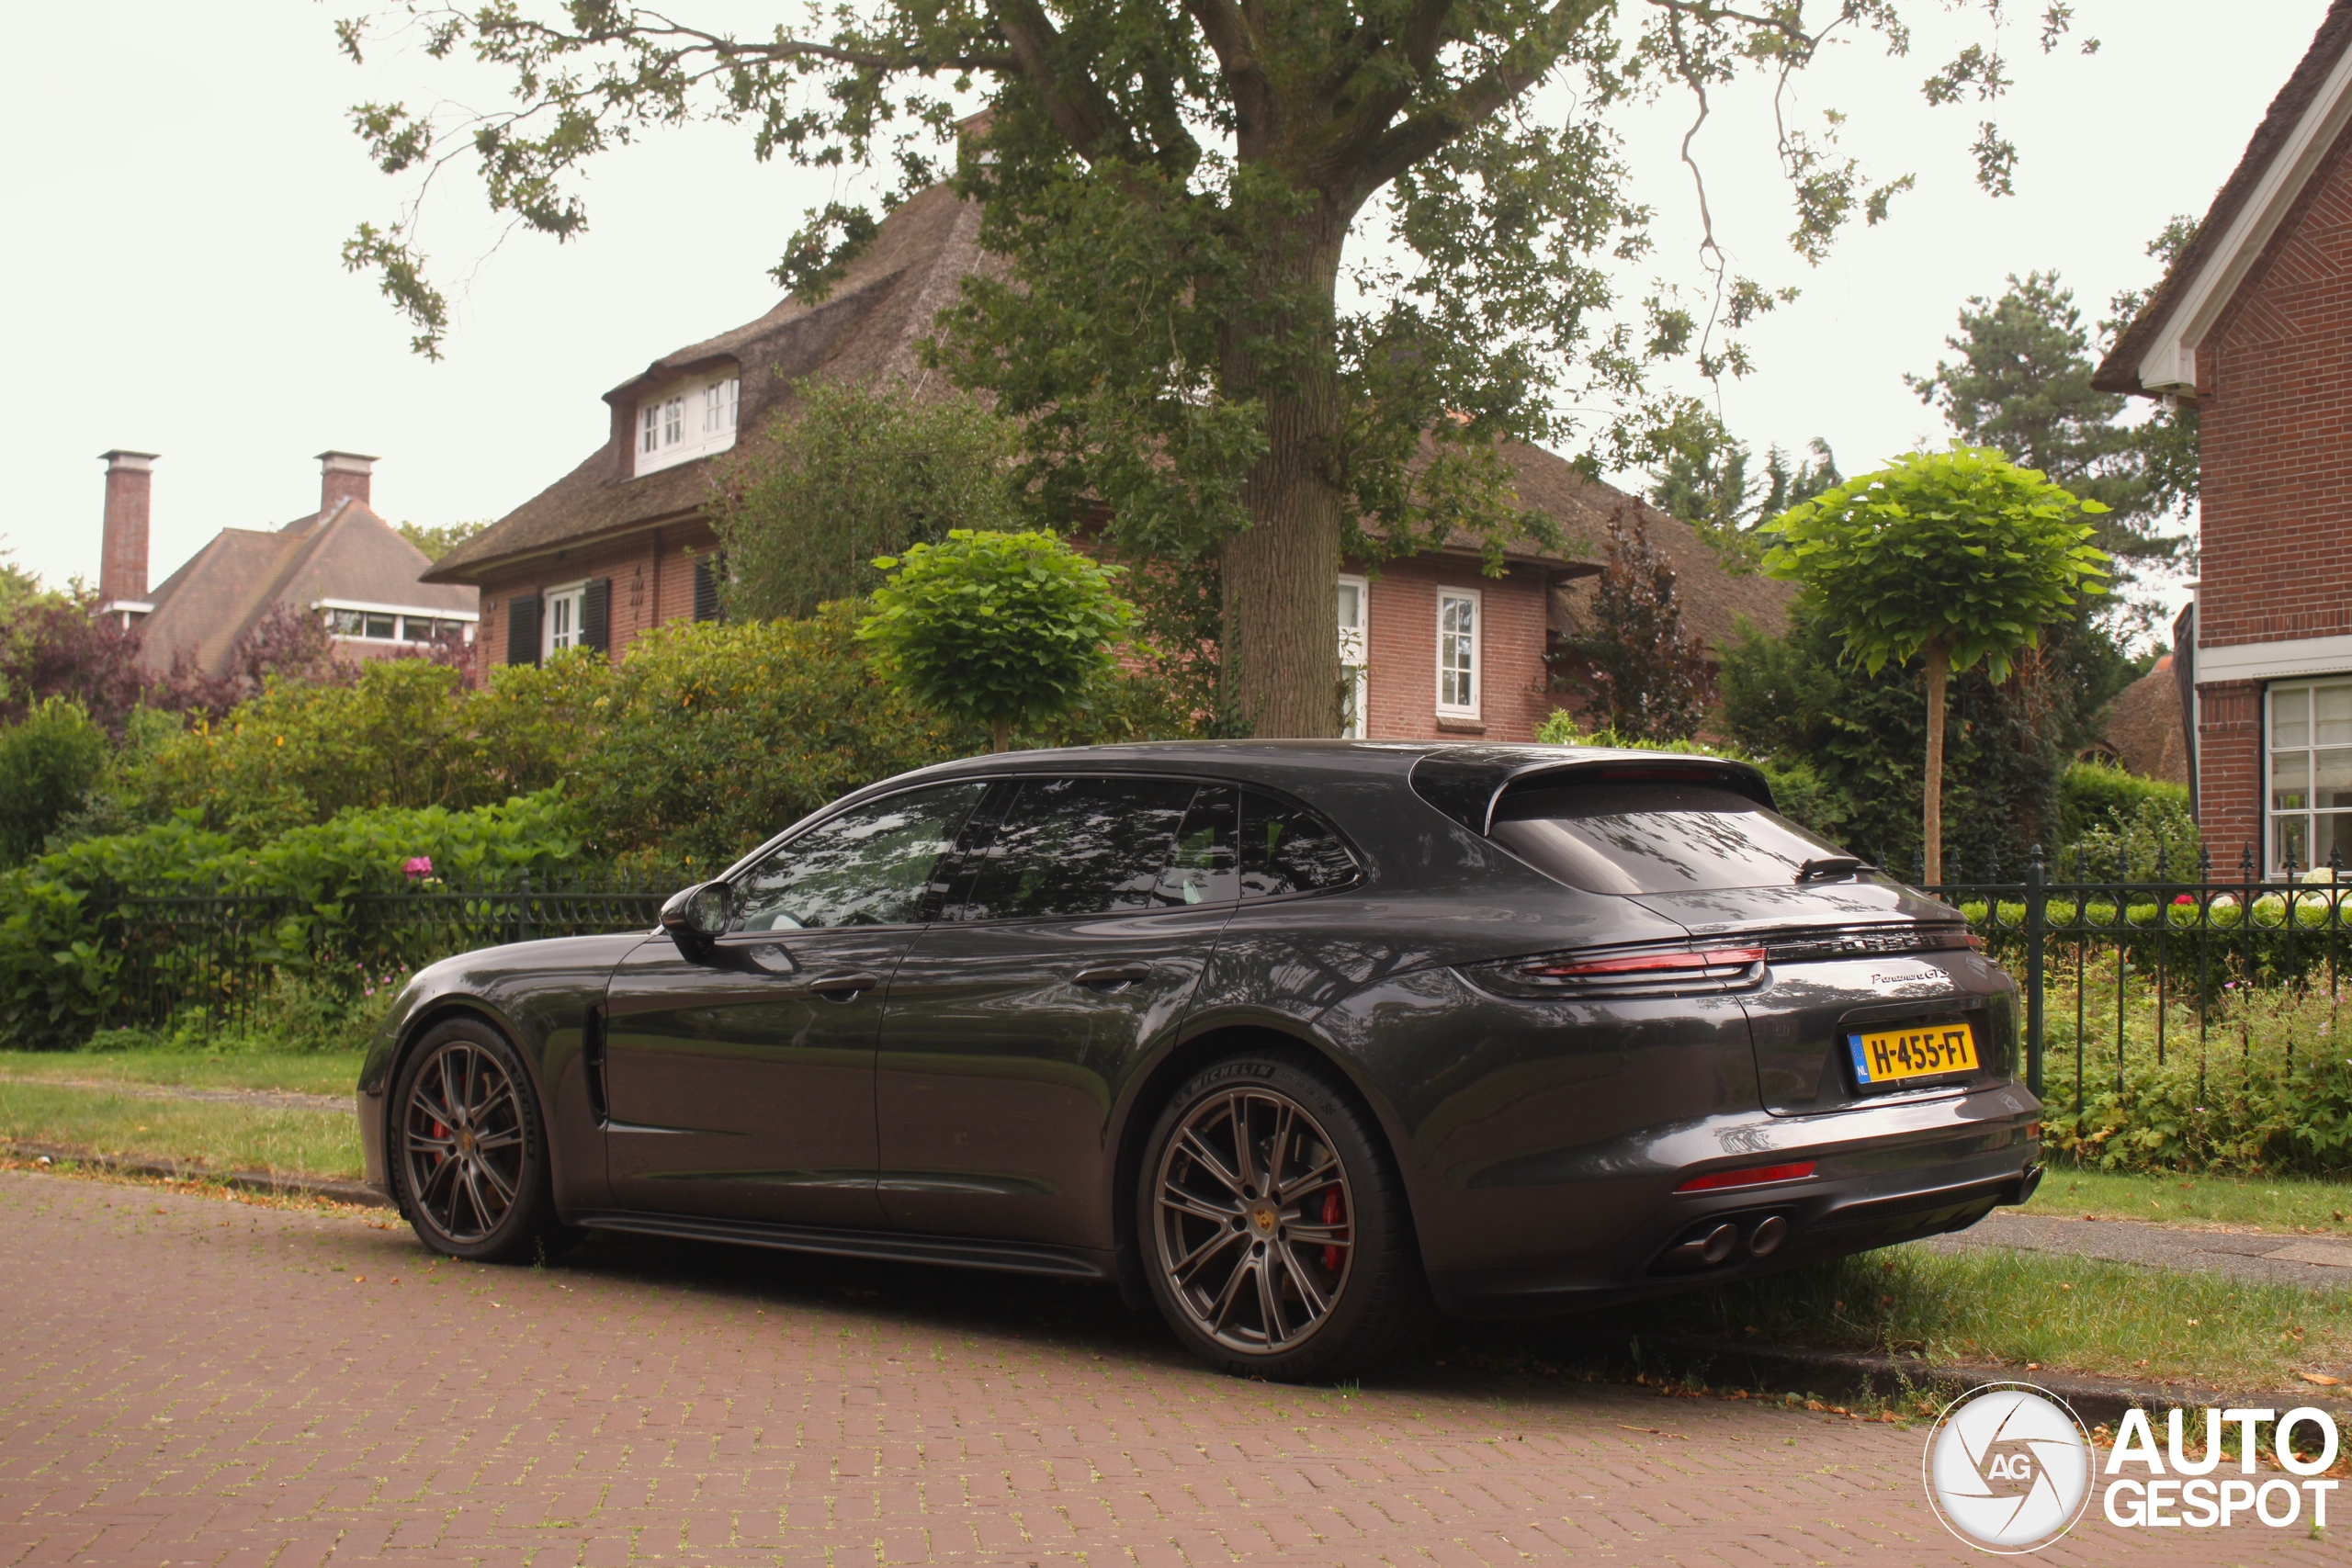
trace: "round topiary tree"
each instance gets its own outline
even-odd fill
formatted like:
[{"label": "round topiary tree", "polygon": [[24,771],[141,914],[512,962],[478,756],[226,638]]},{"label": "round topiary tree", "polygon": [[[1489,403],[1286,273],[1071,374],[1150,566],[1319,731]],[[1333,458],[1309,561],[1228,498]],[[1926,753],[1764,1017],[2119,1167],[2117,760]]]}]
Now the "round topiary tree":
[{"label": "round topiary tree", "polygon": [[1944,454],[1906,454],[1886,468],[1857,478],[1790,510],[1763,526],[1771,542],[1764,568],[1768,575],[1800,583],[1842,636],[1845,655],[1871,670],[1924,656],[1928,712],[1923,822],[1927,882],[1941,880],[1940,807],[1947,678],[1984,661],[1996,680],[2006,680],[2016,654],[2038,642],[2040,628],[2075,604],[2077,595],[2104,592],[2109,557],[2087,542],[2094,529],[2079,518],[2106,511],[1988,448],[1958,448]]},{"label": "round topiary tree", "polygon": [[1048,532],[998,533],[956,528],[941,543],[913,546],[900,557],[880,557],[875,566],[891,574],[856,635],[875,648],[885,671],[917,703],[989,724],[995,751],[1008,750],[1012,726],[1051,716],[1073,705],[1089,682],[1108,671],[1133,619],[1133,607],[1112,590],[1121,569],[1095,562]]}]

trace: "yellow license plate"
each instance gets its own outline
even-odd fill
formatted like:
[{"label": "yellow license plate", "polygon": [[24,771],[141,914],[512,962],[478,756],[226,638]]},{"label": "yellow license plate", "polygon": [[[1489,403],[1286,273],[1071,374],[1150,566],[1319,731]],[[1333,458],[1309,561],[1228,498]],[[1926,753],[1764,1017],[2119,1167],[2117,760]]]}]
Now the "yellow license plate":
[{"label": "yellow license plate", "polygon": [[1849,1034],[1848,1038],[1859,1085],[1869,1087],[1976,1069],[1980,1064],[1971,1028],[1962,1022]]}]

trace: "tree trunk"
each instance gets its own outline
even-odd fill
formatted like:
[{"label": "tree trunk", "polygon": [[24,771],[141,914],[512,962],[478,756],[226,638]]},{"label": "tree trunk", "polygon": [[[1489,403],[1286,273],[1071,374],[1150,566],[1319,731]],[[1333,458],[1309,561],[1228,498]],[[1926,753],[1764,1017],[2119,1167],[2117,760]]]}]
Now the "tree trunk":
[{"label": "tree trunk", "polygon": [[1010,751],[1010,721],[1001,717],[990,720],[990,725],[993,751],[1000,754]]},{"label": "tree trunk", "polygon": [[1941,850],[1941,789],[1943,777],[1948,651],[1940,642],[1930,642],[1926,649],[1927,746],[1923,826],[1925,881],[1931,886],[1942,882]]},{"label": "tree trunk", "polygon": [[1221,659],[1229,716],[1259,738],[1330,738],[1339,734],[1341,719],[1336,600],[1346,498],[1334,478],[1341,413],[1337,375],[1329,355],[1330,308],[1347,217],[1321,205],[1272,251],[1263,271],[1261,299],[1282,294],[1324,312],[1321,321],[1283,321],[1284,334],[1307,346],[1297,362],[1269,369],[1254,363],[1245,340],[1273,331],[1273,318],[1237,324],[1224,355],[1227,393],[1265,399],[1267,447],[1246,479],[1243,494],[1250,526],[1227,541],[1222,554],[1223,617]]}]

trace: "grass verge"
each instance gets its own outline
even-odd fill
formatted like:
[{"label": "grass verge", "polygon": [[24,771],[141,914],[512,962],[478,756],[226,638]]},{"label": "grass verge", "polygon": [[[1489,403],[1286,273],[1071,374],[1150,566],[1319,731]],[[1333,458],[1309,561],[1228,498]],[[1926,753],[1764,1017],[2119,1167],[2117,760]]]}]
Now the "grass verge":
[{"label": "grass verge", "polygon": [[2297,1234],[2312,1231],[2352,1235],[2352,1183],[2310,1179],[2104,1172],[2053,1163],[2031,1201],[2018,1213],[2064,1217],[2130,1218],[2176,1224],[2218,1224]]},{"label": "grass verge", "polygon": [[1989,1247],[1947,1252],[1906,1246],[1643,1303],[1578,1320],[1578,1337],[1683,1335],[1863,1350],[1918,1359],[1924,1371],[1952,1362],[1992,1362],[2139,1379],[2194,1379],[2233,1389],[2310,1387],[2302,1373],[2342,1377],[2352,1359],[2352,1291],[2310,1291],[2192,1272],[2163,1273],[2128,1265]]},{"label": "grass verge", "polygon": [[239,1053],[212,1054],[175,1050],[116,1052],[0,1052],[0,1080],[96,1081],[187,1087],[254,1089],[306,1093],[346,1095],[354,1090],[364,1052]]},{"label": "grass verge", "polygon": [[173,1100],[49,1084],[0,1083],[0,1140],[56,1145],[108,1155],[138,1155],[198,1163],[217,1170],[254,1169],[310,1176],[357,1179],[363,1174],[357,1120],[348,1113],[292,1110],[231,1102]]}]

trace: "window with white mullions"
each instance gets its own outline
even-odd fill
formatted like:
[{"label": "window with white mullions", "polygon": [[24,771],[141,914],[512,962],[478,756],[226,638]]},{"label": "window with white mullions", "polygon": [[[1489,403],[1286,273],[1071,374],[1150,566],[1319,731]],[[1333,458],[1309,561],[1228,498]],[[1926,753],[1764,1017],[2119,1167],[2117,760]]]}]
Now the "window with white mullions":
[{"label": "window with white mullions", "polygon": [[1362,577],[1340,576],[1337,585],[1338,649],[1341,678],[1341,739],[1366,739],[1368,599],[1368,581]]},{"label": "window with white mullions", "polygon": [[2326,865],[2338,852],[2346,863],[2352,863],[2352,680],[2278,684],[2268,692],[2267,757],[2269,817],[2268,869],[2275,873]]},{"label": "window with white mullions", "polygon": [[1482,598],[1476,590],[1440,589],[1438,602],[1437,672],[1437,712],[1443,716],[1476,718],[1479,714],[1480,679],[1479,626]]},{"label": "window with white mullions", "polygon": [[587,583],[579,582],[548,590],[545,594],[542,619],[542,656],[580,645]]},{"label": "window with white mullions", "polygon": [[639,405],[634,471],[640,476],[732,447],[736,440],[741,380],[732,373],[698,378],[663,389]]}]

